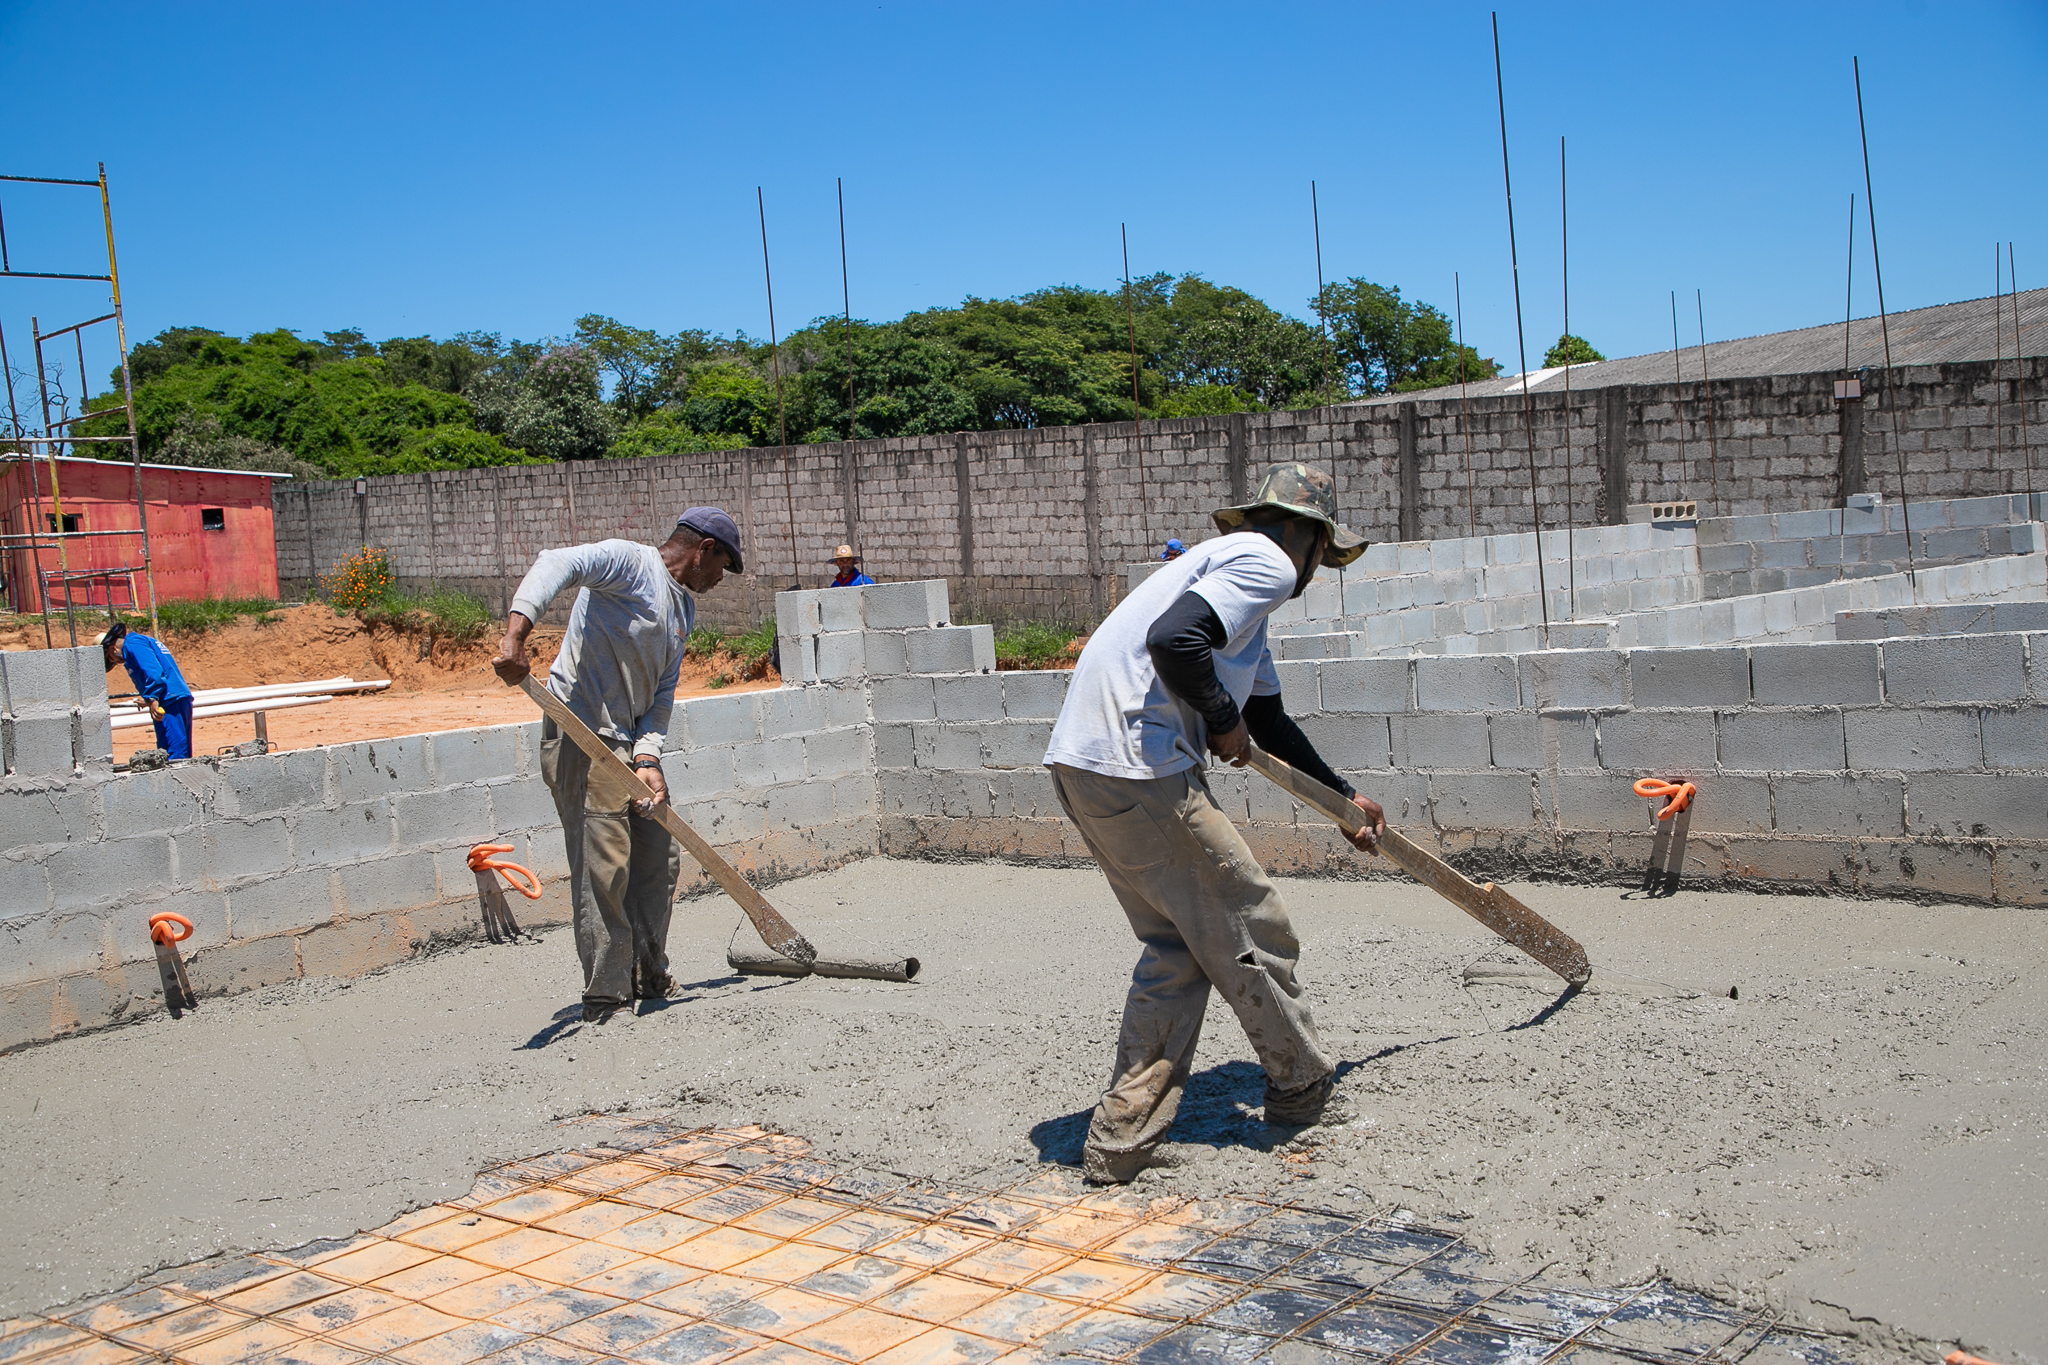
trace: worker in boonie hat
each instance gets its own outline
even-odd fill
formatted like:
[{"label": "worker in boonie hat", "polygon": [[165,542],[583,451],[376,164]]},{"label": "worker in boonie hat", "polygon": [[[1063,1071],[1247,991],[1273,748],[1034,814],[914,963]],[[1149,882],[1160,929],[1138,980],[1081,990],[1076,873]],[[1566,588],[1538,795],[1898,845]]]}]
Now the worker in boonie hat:
[{"label": "worker in boonie hat", "polygon": [[665,947],[681,851],[651,813],[669,795],[661,765],[680,664],[695,615],[695,594],[715,589],[727,572],[744,573],[740,532],[730,515],[716,507],[693,507],[681,514],[669,538],[655,545],[617,539],[544,551],[525,575],[515,595],[493,669],[510,686],[530,674],[526,638],[549,605],[563,590],[576,590],[564,635],[546,687],[626,761],[649,790],[636,799],[589,785],[590,757],[543,720],[541,766],[562,823],[568,856],[574,936],[584,976],[584,1020],[599,1024],[636,998],[665,998],[673,989]]},{"label": "worker in boonie hat", "polygon": [[1171,1125],[1191,1066],[1212,984],[1232,1007],[1267,1073],[1264,1120],[1279,1126],[1319,1122],[1332,1091],[1333,1064],[1320,1042],[1297,970],[1299,948],[1279,893],[1210,792],[1204,775],[1211,755],[1242,767],[1252,743],[1347,794],[1365,815],[1368,828],[1352,841],[1368,852],[1384,829],[1383,810],[1333,772],[1281,706],[1281,688],[1266,634],[1269,614],[1303,591],[1319,567],[1342,567],[1363,552],[1365,541],[1336,520],[1332,479],[1307,465],[1283,462],[1267,471],[1252,502],[1213,513],[1220,534],[1159,568],[1106,618],[1080,654],[1045,757],[1058,799],[1100,865],[1144,948],[1131,979],[1111,1081],[1092,1117],[1083,1153],[1083,1176],[1095,1183],[1125,1183],[1146,1166]]},{"label": "worker in boonie hat", "polygon": [[157,747],[163,750],[172,761],[192,758],[193,706],[192,693],[170,651],[151,636],[130,632],[117,620],[95,640],[101,647],[106,670],[122,664],[150,715]]},{"label": "worker in boonie hat", "polygon": [[1161,553],[1160,560],[1169,562],[1182,556],[1186,550],[1184,543],[1177,538],[1170,538]]},{"label": "worker in boonie hat", "polygon": [[837,570],[837,575],[828,586],[835,587],[852,587],[874,585],[876,581],[860,569],[861,559],[850,544],[841,543],[836,549],[833,561]]}]

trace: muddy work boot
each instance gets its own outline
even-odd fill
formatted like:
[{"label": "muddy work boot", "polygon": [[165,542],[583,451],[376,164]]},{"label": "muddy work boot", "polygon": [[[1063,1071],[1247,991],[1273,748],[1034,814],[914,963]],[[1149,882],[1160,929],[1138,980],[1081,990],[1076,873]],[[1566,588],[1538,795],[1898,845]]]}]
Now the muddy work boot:
[{"label": "muddy work boot", "polygon": [[1326,1075],[1318,1080],[1290,1090],[1278,1090],[1268,1081],[1265,1092],[1264,1120],[1268,1125],[1302,1127],[1313,1126],[1321,1120],[1334,1090],[1334,1076]]},{"label": "muddy work boot", "polygon": [[1112,1151],[1089,1144],[1084,1147],[1082,1155],[1082,1172],[1084,1181],[1091,1185],[1120,1185],[1130,1183],[1142,1171],[1154,1163],[1152,1148],[1145,1148],[1133,1151]]},{"label": "muddy work boot", "polygon": [[586,1001],[583,1006],[582,1022],[594,1025],[602,1025],[608,1023],[622,1006],[622,1002],[608,1001]]},{"label": "muddy work boot", "polygon": [[636,999],[649,1000],[661,1000],[670,998],[676,990],[676,981],[669,973],[642,968],[636,970],[634,994]]}]

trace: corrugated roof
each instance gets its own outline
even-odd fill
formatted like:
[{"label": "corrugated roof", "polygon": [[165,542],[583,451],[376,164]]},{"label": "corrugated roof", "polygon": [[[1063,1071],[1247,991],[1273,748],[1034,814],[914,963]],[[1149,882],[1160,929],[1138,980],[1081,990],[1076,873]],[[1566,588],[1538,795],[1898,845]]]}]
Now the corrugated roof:
[{"label": "corrugated roof", "polygon": [[[164,470],[176,472],[213,473],[277,479],[290,479],[295,477],[289,473],[249,470],[234,470],[143,462],[140,467],[147,470]],[[123,468],[133,468],[132,462],[125,460],[103,460],[72,455],[59,455],[59,463],[73,463],[107,465]],[[9,452],[0,454],[0,463],[20,462],[41,464],[47,461],[47,456]]]},{"label": "corrugated roof", "polygon": [[[1848,327],[1848,364],[1844,367],[1844,325],[1837,323],[1707,344],[1706,367],[1711,379],[1748,378],[1785,374],[1883,368],[1885,361],[1884,330],[1876,316],[1853,320]],[[1899,366],[1990,360],[2015,356],[2012,296],[1957,302],[1891,314],[1888,319],[1892,365]],[[1698,346],[1677,352],[1665,351],[1571,367],[1573,389],[1700,380],[1703,366]],[[2048,288],[2019,292],[2020,333],[2026,355],[2048,355]],[[1472,382],[1466,390],[1471,398],[1520,394],[1520,374]],[[1354,405],[1368,405],[1456,396],[1458,385],[1376,397]],[[1530,371],[1530,389],[1563,388],[1563,367]]]}]

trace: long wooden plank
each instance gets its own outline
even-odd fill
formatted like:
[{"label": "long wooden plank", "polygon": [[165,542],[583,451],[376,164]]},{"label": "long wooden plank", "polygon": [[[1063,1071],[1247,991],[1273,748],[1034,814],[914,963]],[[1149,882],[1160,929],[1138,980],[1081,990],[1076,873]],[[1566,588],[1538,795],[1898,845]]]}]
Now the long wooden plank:
[{"label": "long wooden plank", "polygon": [[[1593,972],[1584,949],[1578,942],[1492,882],[1478,885],[1432,854],[1389,827],[1378,838],[1377,851],[1569,983],[1584,984]],[[1250,750],[1249,765],[1354,836],[1366,827],[1362,811],[1337,791],[1294,769],[1291,765],[1254,747]]]},{"label": "long wooden plank", "polygon": [[[773,951],[804,965],[816,961],[816,948],[678,815],[670,801],[655,805],[650,816],[663,826],[741,907],[765,943]],[[555,724],[558,729],[590,757],[594,774],[605,788],[618,792],[645,791],[645,786],[625,763],[561,701],[529,674],[519,685]]]}]

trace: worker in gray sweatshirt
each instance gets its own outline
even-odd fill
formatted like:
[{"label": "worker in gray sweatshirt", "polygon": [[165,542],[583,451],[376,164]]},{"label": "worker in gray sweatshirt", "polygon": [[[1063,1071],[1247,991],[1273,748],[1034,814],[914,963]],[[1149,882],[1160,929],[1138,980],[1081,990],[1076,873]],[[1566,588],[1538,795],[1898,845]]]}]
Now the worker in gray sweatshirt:
[{"label": "worker in gray sweatshirt", "polygon": [[679,671],[695,612],[695,594],[717,587],[726,572],[744,573],[738,528],[727,512],[699,506],[683,513],[669,539],[657,546],[617,539],[544,551],[524,577],[511,603],[506,632],[491,666],[504,683],[515,686],[530,673],[526,638],[551,601],[567,588],[577,590],[564,638],[548,676],[548,689],[631,765],[647,792],[616,792],[592,782],[589,757],[543,720],[542,772],[562,821],[569,865],[574,936],[584,975],[584,1020],[601,1024],[634,999],[665,998],[673,989],[665,948],[681,850],[650,813],[669,794],[660,765]]}]

